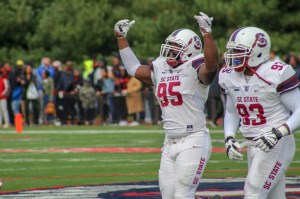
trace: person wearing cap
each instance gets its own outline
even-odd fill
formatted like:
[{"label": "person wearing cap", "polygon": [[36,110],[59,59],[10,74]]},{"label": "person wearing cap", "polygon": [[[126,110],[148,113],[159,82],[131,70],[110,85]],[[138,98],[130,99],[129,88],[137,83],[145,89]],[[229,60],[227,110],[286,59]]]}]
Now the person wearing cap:
[{"label": "person wearing cap", "polygon": [[[24,70],[24,62],[21,60],[17,60],[16,62],[16,66],[13,70],[11,76],[10,83],[11,99],[11,103],[12,111],[14,115],[21,113],[21,108],[22,92],[23,92],[21,83],[22,79],[22,75]],[[12,121],[13,123],[13,120]]]},{"label": "person wearing cap", "polygon": [[16,66],[21,67],[25,66],[24,65],[24,62],[21,60],[17,60],[16,62]]}]

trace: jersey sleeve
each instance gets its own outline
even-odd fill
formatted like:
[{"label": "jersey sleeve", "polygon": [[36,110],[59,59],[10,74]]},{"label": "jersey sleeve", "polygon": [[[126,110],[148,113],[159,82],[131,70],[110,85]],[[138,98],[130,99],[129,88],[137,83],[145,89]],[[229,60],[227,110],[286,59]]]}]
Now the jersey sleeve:
[{"label": "jersey sleeve", "polygon": [[198,69],[199,70],[201,66],[203,66],[205,62],[204,61],[204,57],[199,57],[201,58],[198,58],[192,61],[192,66],[198,73]]},{"label": "jersey sleeve", "polygon": [[299,80],[294,69],[289,65],[287,65],[284,70],[280,77],[280,81],[276,89],[279,94],[281,94],[285,92],[289,91],[298,87],[299,85]]},{"label": "jersey sleeve", "polygon": [[228,90],[226,84],[226,80],[228,77],[227,78],[228,74],[232,71],[230,71],[226,68],[222,68],[219,73],[219,81],[220,91],[225,94],[228,94]]}]

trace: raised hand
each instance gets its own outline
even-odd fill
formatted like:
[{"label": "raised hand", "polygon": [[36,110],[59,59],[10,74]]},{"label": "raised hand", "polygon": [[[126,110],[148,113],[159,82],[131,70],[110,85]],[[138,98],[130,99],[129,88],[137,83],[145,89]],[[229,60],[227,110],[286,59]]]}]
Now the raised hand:
[{"label": "raised hand", "polygon": [[208,17],[205,13],[201,12],[199,12],[199,15],[195,15],[194,17],[197,21],[198,25],[199,23],[200,30],[202,34],[203,36],[204,34],[205,33],[209,33],[211,32],[211,28],[213,19],[213,17]]},{"label": "raised hand", "polygon": [[131,27],[135,22],[134,20],[130,21],[130,23],[128,19],[122,19],[124,20],[120,20],[115,24],[114,29],[116,37],[119,38],[121,37],[126,38],[128,32]]}]

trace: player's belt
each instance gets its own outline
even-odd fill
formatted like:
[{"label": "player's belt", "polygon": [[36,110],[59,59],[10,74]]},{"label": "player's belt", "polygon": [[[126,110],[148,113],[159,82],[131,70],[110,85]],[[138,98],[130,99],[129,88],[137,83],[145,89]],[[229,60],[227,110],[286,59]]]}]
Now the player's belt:
[{"label": "player's belt", "polygon": [[185,141],[184,140],[184,137],[180,138],[170,138],[171,143],[175,144],[181,142]]},{"label": "player's belt", "polygon": [[248,140],[252,140],[256,137],[244,137]]}]

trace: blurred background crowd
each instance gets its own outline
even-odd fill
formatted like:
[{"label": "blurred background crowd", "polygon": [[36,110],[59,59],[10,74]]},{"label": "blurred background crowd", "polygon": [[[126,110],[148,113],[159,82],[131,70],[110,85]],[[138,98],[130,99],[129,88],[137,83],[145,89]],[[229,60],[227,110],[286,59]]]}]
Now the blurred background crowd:
[{"label": "blurred background crowd", "polygon": [[[129,125],[160,123],[160,109],[154,97],[152,87],[144,85],[138,80],[128,75],[125,69],[122,65],[118,53],[113,53],[108,59],[90,60],[85,60],[80,68],[75,66],[71,60],[64,63],[58,60],[52,60],[48,57],[43,57],[40,66],[35,67],[30,61],[17,60],[15,65],[5,62],[1,64],[0,81],[0,94],[1,107],[0,116],[1,126],[4,128],[14,125],[14,116],[22,113],[24,126],[33,125],[101,125],[116,124],[125,126]],[[144,64],[151,64],[151,57],[148,63]]]},{"label": "blurred background crowd", "polygon": [[[0,78],[0,124],[4,129],[14,125],[14,115],[19,114],[23,115],[23,126],[40,125],[108,125],[133,126],[141,124],[161,124],[161,114],[159,105],[156,99],[152,86],[145,85],[135,78],[128,75],[122,64],[118,53],[112,53],[110,57],[92,60],[86,59],[81,66],[75,66],[71,60],[64,63],[58,60],[53,60],[49,57],[42,57],[40,66],[34,66],[32,62],[19,59],[14,64],[7,62],[1,63]],[[225,96],[219,92],[218,80],[217,76],[215,80],[211,85],[208,99],[206,105],[207,122],[210,126],[215,127],[222,124],[224,113],[223,109],[225,101]],[[278,56],[275,51],[271,51],[270,56],[270,62],[283,61],[293,66],[300,79],[300,56],[290,53],[283,56]],[[141,60],[142,64],[152,65],[153,57],[146,60]],[[220,69],[225,66],[222,55],[220,55]]]}]

